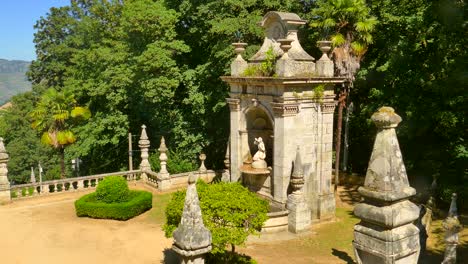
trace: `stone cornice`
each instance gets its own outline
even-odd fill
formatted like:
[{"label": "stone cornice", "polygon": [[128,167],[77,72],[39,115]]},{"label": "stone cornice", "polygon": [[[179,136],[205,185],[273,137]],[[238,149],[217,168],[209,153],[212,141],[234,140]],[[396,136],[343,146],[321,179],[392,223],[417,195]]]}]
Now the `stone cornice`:
[{"label": "stone cornice", "polygon": [[281,103],[275,102],[271,102],[270,104],[273,110],[275,116],[277,117],[294,116],[298,114],[300,110],[299,103],[295,102],[287,102]]}]

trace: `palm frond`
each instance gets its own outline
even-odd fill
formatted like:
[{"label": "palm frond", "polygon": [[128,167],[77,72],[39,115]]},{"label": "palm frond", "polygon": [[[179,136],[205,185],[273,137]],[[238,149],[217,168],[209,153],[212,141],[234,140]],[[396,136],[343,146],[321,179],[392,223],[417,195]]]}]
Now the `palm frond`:
[{"label": "palm frond", "polygon": [[338,46],[343,45],[346,41],[345,37],[340,33],[335,33],[337,34],[332,35],[331,40],[334,46]]}]

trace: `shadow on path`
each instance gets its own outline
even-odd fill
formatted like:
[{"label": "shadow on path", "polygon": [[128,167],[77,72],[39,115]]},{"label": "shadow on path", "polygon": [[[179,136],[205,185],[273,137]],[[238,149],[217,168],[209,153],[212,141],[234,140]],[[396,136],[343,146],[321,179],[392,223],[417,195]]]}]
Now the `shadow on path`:
[{"label": "shadow on path", "polygon": [[180,261],[179,257],[176,252],[175,252],[171,249],[170,248],[166,248],[163,252],[164,256],[164,260],[160,263],[163,264],[176,264],[180,263]]},{"label": "shadow on path", "polygon": [[356,263],[350,255],[346,252],[338,250],[334,248],[332,248],[332,255],[333,255],[339,258],[344,261],[348,264],[356,264]]}]

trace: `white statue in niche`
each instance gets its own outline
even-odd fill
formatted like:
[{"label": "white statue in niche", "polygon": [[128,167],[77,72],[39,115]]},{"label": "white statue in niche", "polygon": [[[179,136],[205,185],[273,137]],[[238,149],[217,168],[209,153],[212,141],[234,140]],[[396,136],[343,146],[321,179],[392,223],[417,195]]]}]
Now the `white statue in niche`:
[{"label": "white statue in niche", "polygon": [[266,153],[265,146],[262,138],[260,137],[256,138],[255,137],[254,144],[258,146],[258,150],[253,157],[253,161],[252,166],[254,168],[258,168],[260,169],[267,168],[267,165],[265,161]]}]

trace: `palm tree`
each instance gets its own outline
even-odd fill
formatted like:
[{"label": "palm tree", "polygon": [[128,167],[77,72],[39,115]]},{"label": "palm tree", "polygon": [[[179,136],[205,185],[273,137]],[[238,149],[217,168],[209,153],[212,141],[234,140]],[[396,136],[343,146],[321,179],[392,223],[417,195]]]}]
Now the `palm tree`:
[{"label": "palm tree", "polygon": [[72,144],[76,141],[76,137],[71,130],[72,122],[74,120],[85,120],[91,118],[91,113],[89,109],[85,107],[76,106],[76,101],[73,94],[69,90],[57,91],[56,89],[50,88],[44,92],[34,110],[29,114],[32,119],[32,127],[42,133],[41,142],[58,150],[61,161],[61,178],[65,178],[65,165],[64,150],[66,146]]},{"label": "palm tree", "polygon": [[376,18],[370,15],[370,10],[366,5],[365,0],[317,0],[317,9],[311,10],[315,19],[311,24],[312,27],[321,29],[326,37],[330,37],[334,47],[332,54],[335,66],[335,71],[338,76],[345,77],[348,81],[348,86],[338,94],[338,114],[335,151],[336,151],[335,168],[335,193],[339,182],[339,169],[341,142],[341,136],[343,109],[346,103],[349,91],[353,86],[354,76],[360,67],[360,63],[369,46],[373,41],[372,35],[378,22]]}]

